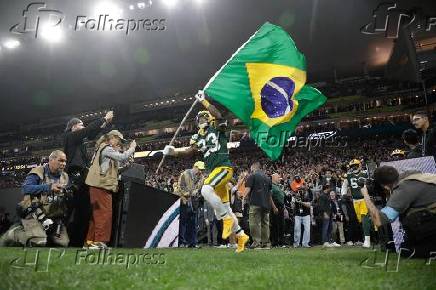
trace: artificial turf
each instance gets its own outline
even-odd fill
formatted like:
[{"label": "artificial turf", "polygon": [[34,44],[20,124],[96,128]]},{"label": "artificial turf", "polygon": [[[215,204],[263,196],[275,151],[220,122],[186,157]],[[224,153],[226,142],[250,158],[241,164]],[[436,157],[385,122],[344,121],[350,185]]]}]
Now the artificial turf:
[{"label": "artificial turf", "polygon": [[[436,260],[432,261],[420,259],[400,259],[397,272],[397,256],[393,254],[389,256],[387,266],[382,266],[386,255],[378,251],[374,265],[374,251],[360,248],[344,248],[324,249],[319,246],[308,249],[298,249],[280,248],[268,250],[248,250],[240,254],[235,254],[233,249],[202,248],[198,249],[114,249],[109,252],[101,253],[98,260],[98,253],[74,248],[52,250],[50,254],[48,248],[0,248],[0,289],[163,289],[366,289],[420,289],[436,289]],[[130,258],[130,264],[125,263]]]}]

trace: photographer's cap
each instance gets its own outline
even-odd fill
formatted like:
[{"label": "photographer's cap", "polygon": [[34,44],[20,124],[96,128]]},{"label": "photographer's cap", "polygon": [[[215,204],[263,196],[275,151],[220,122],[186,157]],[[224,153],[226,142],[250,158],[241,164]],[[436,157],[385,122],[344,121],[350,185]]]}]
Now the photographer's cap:
[{"label": "photographer's cap", "polygon": [[106,134],[109,136],[115,136],[119,138],[120,138],[120,140],[124,143],[128,142],[126,141],[128,140],[124,139],[123,135],[117,130],[112,130]]}]

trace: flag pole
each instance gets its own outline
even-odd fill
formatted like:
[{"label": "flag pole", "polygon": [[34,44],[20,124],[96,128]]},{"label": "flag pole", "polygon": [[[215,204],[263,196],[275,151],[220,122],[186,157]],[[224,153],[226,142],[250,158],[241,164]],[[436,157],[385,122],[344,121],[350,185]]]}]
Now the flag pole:
[{"label": "flag pole", "polygon": [[[209,86],[221,72],[228,63],[244,48],[246,44],[250,42],[255,35],[257,34],[258,30],[254,33],[254,34],[250,36],[250,38],[239,47],[226,62],[209,80],[205,86],[204,85],[203,91],[207,89]],[[173,137],[170,142],[169,146],[173,146],[174,141],[181,129],[181,128],[197,103],[198,103],[198,100],[196,99],[190,108],[181,122]],[[158,174],[159,170],[163,164],[166,157],[164,154],[161,160],[155,173]]]},{"label": "flag pole", "polygon": [[[196,99],[192,104],[190,108],[185,115],[176,131],[169,144],[169,146],[173,146],[174,142],[180,131],[182,127],[186,121],[188,117],[197,103],[198,103],[198,99]],[[158,174],[159,170],[165,161],[166,155],[164,154],[157,168],[155,173]]]}]

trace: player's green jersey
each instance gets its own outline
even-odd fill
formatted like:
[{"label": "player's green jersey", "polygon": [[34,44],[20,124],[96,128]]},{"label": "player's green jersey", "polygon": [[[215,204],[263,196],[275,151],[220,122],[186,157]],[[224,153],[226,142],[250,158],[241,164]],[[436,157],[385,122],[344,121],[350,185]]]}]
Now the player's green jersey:
[{"label": "player's green jersey", "polygon": [[230,161],[228,148],[227,147],[228,140],[224,132],[219,130],[213,126],[209,126],[205,131],[200,129],[198,133],[192,136],[191,141],[191,145],[195,146],[203,155],[203,160],[208,171],[212,171],[214,168],[222,166],[227,166],[231,167],[232,165]]},{"label": "player's green jersey", "polygon": [[363,195],[362,195],[360,190],[361,188],[358,184],[359,179],[364,179],[365,181],[368,177],[368,175],[366,171],[361,170],[357,173],[351,172],[347,173],[346,178],[351,191],[352,197],[354,199],[363,199]]}]

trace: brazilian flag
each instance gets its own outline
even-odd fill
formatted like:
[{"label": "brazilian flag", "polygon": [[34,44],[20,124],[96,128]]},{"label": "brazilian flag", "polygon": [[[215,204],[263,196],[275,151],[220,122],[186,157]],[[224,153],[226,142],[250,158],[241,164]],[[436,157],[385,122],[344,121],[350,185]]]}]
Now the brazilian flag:
[{"label": "brazilian flag", "polygon": [[215,75],[205,87],[205,93],[212,99],[223,105],[249,127],[251,137],[262,150],[273,160],[277,160],[282,154],[283,148],[303,117],[315,110],[325,103],[326,97],[318,90],[306,85],[306,63],[304,55],[298,51],[294,42],[288,34],[280,27],[267,22],[244,44],[239,48],[231,58]]}]

